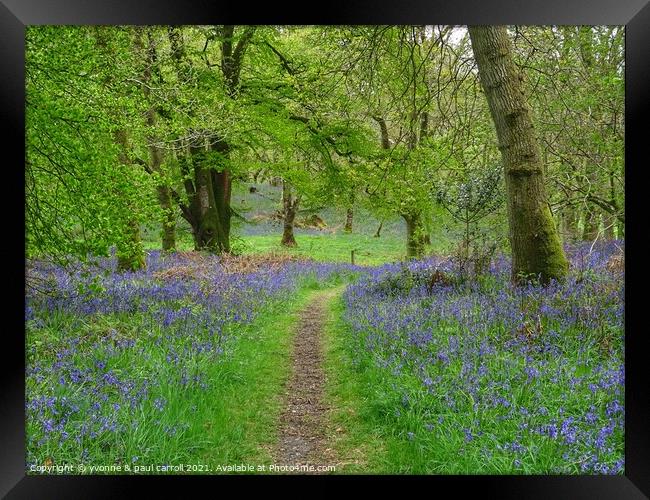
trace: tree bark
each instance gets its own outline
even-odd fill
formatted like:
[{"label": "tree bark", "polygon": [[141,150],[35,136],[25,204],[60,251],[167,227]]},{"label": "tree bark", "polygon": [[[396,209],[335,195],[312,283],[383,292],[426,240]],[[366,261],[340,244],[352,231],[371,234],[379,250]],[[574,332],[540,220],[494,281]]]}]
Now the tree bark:
[{"label": "tree bark", "polygon": [[346,220],[344,228],[344,232],[351,233],[352,231],[354,212],[354,202],[355,200],[354,191],[352,191],[349,198],[350,203],[346,211]]},{"label": "tree bark", "polygon": [[344,232],[348,233],[352,233],[352,228],[354,212],[352,207],[348,207],[346,211],[346,220],[344,228]]},{"label": "tree bark", "polygon": [[[144,249],[141,242],[139,224],[136,218],[131,215],[126,220],[123,234],[116,246],[117,261],[118,259],[117,268],[118,272],[131,271],[136,271],[145,267],[145,260]],[[128,153],[129,147],[127,134],[124,129],[119,129],[114,132],[114,139],[120,148],[118,155],[120,163],[127,165],[131,164]]]},{"label": "tree bark", "polygon": [[402,214],[407,226],[407,258],[421,258],[424,253],[426,236],[422,222],[421,215],[418,213],[410,213],[406,214]]},{"label": "tree bark", "polygon": [[195,246],[195,250],[206,250],[213,253],[228,253],[230,249],[229,239],[231,212],[230,208],[231,190],[231,184],[230,175],[227,169],[214,164],[207,154],[209,150],[214,151],[227,152],[229,145],[209,134],[211,144],[207,147],[205,134],[197,133],[198,138],[190,144],[190,156],[193,169],[193,182],[186,182],[185,186],[189,201],[188,214],[185,218],[192,226]]},{"label": "tree bark", "polygon": [[[151,164],[150,169],[162,177],[163,173],[161,168],[163,159],[162,151],[156,144],[155,128],[157,119],[155,105],[151,97],[150,85],[157,60],[157,54],[155,42],[150,29],[147,29],[147,46],[143,76],[143,92],[148,103],[146,121],[150,132],[148,136],[150,159]],[[176,220],[171,198],[170,188],[162,182],[156,186],[159,203],[163,212],[162,223],[162,250],[167,251],[175,250],[175,234]],[[142,42],[139,32],[135,40],[139,49],[143,50]],[[156,71],[158,81],[162,78],[159,71]]]},{"label": "tree bark", "polygon": [[284,180],[282,184],[283,214],[284,225],[281,245],[289,247],[296,247],[297,245],[294,234],[294,224],[300,197],[293,199],[290,185]]},{"label": "tree bark", "polygon": [[162,231],[162,249],[165,251],[171,251],[175,250],[176,244],[176,211],[175,211],[169,187],[165,186],[158,186],[157,189],[158,199],[163,212]]},{"label": "tree bark", "polygon": [[128,271],[133,272],[144,268],[146,262],[140,236],[140,230],[139,225],[136,219],[130,218],[127,222],[125,233],[125,237],[123,241],[117,245],[117,255],[118,263],[117,268],[118,272]]},{"label": "tree bark", "polygon": [[512,279],[516,284],[536,276],[543,283],[547,283],[552,279],[562,279],[568,274],[568,265],[553,218],[548,201],[544,176],[544,171],[530,113],[522,89],[522,79],[512,59],[511,46],[505,26],[469,26],[469,32],[482,86],[485,93],[497,134],[505,172],[509,227],[509,236],[512,253]]}]

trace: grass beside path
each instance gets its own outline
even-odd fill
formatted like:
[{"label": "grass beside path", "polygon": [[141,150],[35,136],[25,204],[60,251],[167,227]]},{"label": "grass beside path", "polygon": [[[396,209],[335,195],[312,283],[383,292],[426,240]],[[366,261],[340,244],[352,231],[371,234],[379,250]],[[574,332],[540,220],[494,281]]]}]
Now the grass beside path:
[{"label": "grass beside path", "polygon": [[[205,399],[201,425],[203,430],[202,441],[206,444],[201,448],[200,457],[213,473],[234,471],[222,470],[224,465],[267,465],[273,463],[273,448],[278,438],[278,421],[284,402],[284,385],[290,374],[293,336],[300,312],[313,297],[320,285],[315,282],[302,289],[294,296],[260,317],[239,338],[229,359],[215,368],[214,376],[217,381]],[[244,472],[259,473],[264,471],[253,470]]]},{"label": "grass beside path", "polygon": [[297,319],[297,314],[311,295],[311,290],[303,290],[258,318],[254,323],[246,327],[234,345],[232,355],[225,361],[216,366],[212,375],[214,383],[210,392],[206,394],[202,403],[201,419],[197,419],[203,444],[197,456],[215,473],[230,471],[218,470],[220,466],[245,464],[254,465],[265,464],[271,461],[271,450],[276,438],[276,421],[282,406],[281,391],[290,369],[290,350],[292,338],[291,332]]},{"label": "grass beside path", "polygon": [[326,391],[326,401],[331,410],[329,417],[330,427],[329,438],[339,459],[337,474],[356,473],[372,473],[394,472],[386,469],[386,450],[378,431],[364,418],[367,382],[363,374],[353,368],[345,343],[343,332],[346,327],[343,322],[344,305],[341,293],[330,302],[329,313],[324,333],[325,367],[327,384]]},{"label": "grass beside path", "polygon": [[[316,294],[322,294],[324,298],[343,290],[343,286],[332,288],[314,281],[308,283],[294,296],[261,316],[242,333],[235,346],[231,357],[215,369],[215,383],[211,393],[205,395],[204,408],[201,425],[204,432],[200,439],[205,443],[198,456],[214,473],[230,472],[268,473],[268,465],[274,463],[273,450],[278,438],[278,422],[284,403],[284,386],[290,375],[292,359],[292,345],[300,312]],[[224,465],[236,465],[245,464],[254,466],[265,465],[267,470],[234,471],[222,470]]]}]

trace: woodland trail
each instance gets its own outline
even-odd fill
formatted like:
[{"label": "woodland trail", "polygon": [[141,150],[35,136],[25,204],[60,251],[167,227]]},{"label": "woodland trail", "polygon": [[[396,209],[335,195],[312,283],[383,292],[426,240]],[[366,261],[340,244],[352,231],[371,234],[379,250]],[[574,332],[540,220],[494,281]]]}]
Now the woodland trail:
[{"label": "woodland trail", "polygon": [[327,433],[327,414],[329,409],[324,401],[324,394],[326,382],[324,366],[323,341],[324,328],[327,318],[328,306],[332,299],[338,295],[340,288],[316,292],[300,314],[293,343],[292,364],[292,373],[285,391],[286,398],[284,409],[280,417],[279,439],[275,452],[275,463],[279,465],[298,466],[314,466],[312,471],[301,468],[293,472],[299,474],[324,473],[318,468],[327,465],[336,465],[337,461],[334,452],[328,444]]}]

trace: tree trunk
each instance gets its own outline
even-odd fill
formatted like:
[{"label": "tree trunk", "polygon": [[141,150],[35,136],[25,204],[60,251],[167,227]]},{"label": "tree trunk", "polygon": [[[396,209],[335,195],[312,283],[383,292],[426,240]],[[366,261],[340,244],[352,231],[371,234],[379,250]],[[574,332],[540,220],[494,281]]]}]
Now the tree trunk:
[{"label": "tree trunk", "polygon": [[291,210],[285,213],[284,220],[283,234],[282,236],[281,245],[288,247],[297,247],[297,243],[295,239],[294,232],[295,211]]},{"label": "tree trunk", "polygon": [[[148,135],[149,149],[151,164],[150,168],[151,172],[157,174],[162,178],[163,174],[161,167],[163,159],[162,150],[156,145],[155,128],[157,119],[155,107],[149,87],[152,80],[152,73],[155,72],[158,82],[161,83],[162,77],[157,67],[157,53],[154,39],[150,29],[147,29],[147,47],[145,61],[145,68],[143,72],[143,92],[149,105],[146,116],[146,121],[150,131]],[[175,230],[176,222],[171,197],[170,188],[162,182],[156,186],[159,201],[163,214],[162,221],[162,247],[164,251],[170,251],[175,249]],[[142,51],[143,49],[140,31],[136,37],[136,43]]]},{"label": "tree trunk", "polygon": [[380,224],[377,229],[374,235],[374,237],[379,238],[381,234],[381,232],[383,225],[383,221],[381,221]]},{"label": "tree trunk", "polygon": [[[143,247],[141,241],[139,223],[135,216],[133,207],[127,198],[122,200],[125,205],[126,213],[122,221],[121,234],[116,243],[117,267],[118,272],[129,271],[136,271],[145,267],[146,261]],[[132,163],[129,154],[130,147],[126,128],[117,128],[113,133],[113,139],[118,148],[118,162],[128,168]],[[96,28],[94,32],[101,52],[105,54],[109,51],[104,30]],[[119,123],[117,109],[111,109],[111,116],[115,121],[115,123]],[[102,83],[109,86],[114,77],[109,75]],[[124,193],[118,191],[117,196],[121,197]]]},{"label": "tree trunk", "polygon": [[[125,223],[123,236],[118,241],[116,245],[116,252],[118,260],[117,271],[135,271],[144,268],[146,262],[144,252],[140,237],[140,230],[138,221],[133,215],[133,211],[128,209],[128,200],[127,205],[128,214]],[[123,129],[119,129],[114,132],[114,138],[120,149],[118,155],[120,163],[127,166],[131,164],[128,153],[129,147],[127,132]]]},{"label": "tree trunk", "polygon": [[175,232],[176,226],[176,215],[169,188],[165,186],[157,186],[158,199],[163,211],[162,232],[162,249],[165,251],[171,251],[175,250],[176,242]]},{"label": "tree trunk", "polygon": [[346,220],[344,228],[344,232],[348,233],[352,233],[353,218],[354,214],[354,208],[353,210],[355,200],[354,191],[350,193],[349,201],[350,203],[347,209],[346,214]]},{"label": "tree trunk", "polygon": [[284,226],[281,244],[288,247],[296,247],[297,243],[294,236],[294,226],[295,218],[299,202],[299,196],[294,200],[292,197],[291,186],[284,180],[282,184]]},{"label": "tree trunk", "polygon": [[[216,209],[219,222],[217,237],[218,239],[217,243],[219,252],[230,252],[230,239],[231,219],[232,213],[231,209],[232,177],[229,169],[224,167],[221,171],[211,170],[211,178]],[[230,149],[228,144],[222,140],[218,140],[212,144],[211,149],[219,152],[226,157],[227,162]]]},{"label": "tree trunk", "polygon": [[617,228],[616,233],[616,238],[619,239],[624,239],[625,235],[625,226],[623,222],[619,219],[617,219],[617,223],[616,228]]},{"label": "tree trunk", "polygon": [[587,206],[584,211],[584,225],[582,235],[582,240],[587,241],[594,241],[598,237],[599,229],[599,224],[598,215],[594,206]]},{"label": "tree trunk", "polygon": [[140,236],[140,229],[137,220],[132,218],[128,220],[125,230],[124,240],[118,243],[116,252],[118,261],[117,270],[120,272],[128,271],[133,272],[141,269],[145,267],[145,258]]},{"label": "tree trunk", "polygon": [[[230,151],[230,146],[217,132],[203,130],[192,142],[189,149],[193,173],[186,167],[185,175],[191,178],[184,180],[184,187],[189,200],[189,206],[181,205],[183,216],[192,226],[196,250],[207,250],[214,253],[230,253],[231,203],[232,176],[228,167]],[[235,26],[227,25],[221,29],[221,71],[227,94],[233,100],[237,99],[239,88],[239,77],[245,52],[256,29],[254,26],[246,26],[238,42],[234,44]],[[176,28],[169,28],[168,33],[179,81],[186,81],[192,78],[191,60],[187,58],[181,34]],[[207,150],[218,153],[219,159],[216,164],[209,161],[205,154]],[[187,113],[194,114],[191,108]]]},{"label": "tree trunk", "polygon": [[227,172],[215,172],[205,159],[205,150],[197,146],[190,146],[190,159],[193,169],[192,179],[183,181],[189,202],[188,206],[181,205],[183,217],[187,220],[192,229],[195,251],[205,250],[214,253],[226,253],[230,251],[229,239],[230,221],[230,187]]},{"label": "tree trunk", "polygon": [[425,245],[425,234],[420,213],[410,213],[408,214],[402,214],[407,226],[407,258],[419,258],[423,256]]},{"label": "tree trunk", "polygon": [[510,42],[505,26],[469,26],[469,33],[481,81],[495,126],[505,172],[509,227],[509,236],[512,253],[512,279],[516,282],[521,282],[537,276],[543,284],[553,279],[562,279],[567,275],[568,265],[548,202],[541,158],[532,122],[522,88],[520,75],[512,59]]},{"label": "tree trunk", "polygon": [[[212,253],[226,253],[230,251],[229,238],[231,213],[230,209],[231,187],[230,175],[227,169],[218,170],[219,166],[209,163],[204,142],[205,138],[194,140],[190,147],[190,154],[194,170],[193,175],[193,183],[186,184],[190,205],[188,210],[191,216],[186,218],[192,227],[194,236],[195,250],[206,250]],[[224,141],[216,140],[212,134],[208,136],[211,142],[210,149],[224,153],[228,151],[228,145]]]},{"label": "tree trunk", "polygon": [[349,233],[353,232],[352,231],[353,217],[354,212],[352,207],[348,207],[346,213],[346,220],[344,228],[344,232]]}]

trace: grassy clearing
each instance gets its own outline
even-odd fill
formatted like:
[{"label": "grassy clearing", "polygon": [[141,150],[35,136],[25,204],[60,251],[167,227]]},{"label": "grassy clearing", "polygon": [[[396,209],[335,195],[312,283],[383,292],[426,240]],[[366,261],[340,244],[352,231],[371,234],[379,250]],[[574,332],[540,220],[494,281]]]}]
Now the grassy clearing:
[{"label": "grassy clearing", "polygon": [[[387,234],[375,239],[372,235],[353,233],[349,234],[343,233],[301,234],[300,230],[296,230],[297,247],[293,248],[284,247],[280,244],[281,232],[256,235],[233,235],[231,243],[234,252],[238,254],[265,254],[270,253],[294,255],[312,259],[321,262],[351,262],[351,251],[355,249],[355,263],[359,265],[376,265],[402,260],[405,256],[405,239],[396,235]],[[143,240],[143,245],[146,250],[160,250],[160,241],[155,232],[149,232]],[[192,238],[179,232],[176,248],[180,251],[189,251],[193,250]]]},{"label": "grassy clearing", "polygon": [[404,242],[399,238],[392,236],[377,238],[361,234],[342,234],[296,234],[298,246],[294,248],[288,248],[280,245],[280,235],[269,235],[241,236],[241,253],[267,253],[271,252],[282,253],[306,257],[322,262],[351,262],[351,251],[355,249],[355,263],[359,265],[376,265],[404,259]]},{"label": "grassy clearing", "polygon": [[[373,266],[406,259],[406,232],[403,220],[398,217],[384,220],[380,238],[374,236],[380,221],[368,210],[358,207],[355,212],[355,221],[352,233],[344,233],[345,209],[326,208],[317,213],[328,225],[321,230],[296,227],[294,231],[298,246],[294,248],[283,247],[280,243],[282,235],[282,224],[264,219],[260,222],[251,222],[257,217],[268,217],[280,208],[280,188],[261,183],[256,194],[249,194],[247,186],[237,185],[237,193],[232,197],[236,211],[246,214],[247,222],[234,217],[231,238],[232,251],[237,254],[255,254],[276,253],[300,256],[323,262],[351,262],[351,251],[355,249],[355,263],[364,266]],[[452,222],[446,216],[435,219],[436,224],[432,229],[432,243],[426,252],[439,254],[448,253],[454,244],[454,239],[444,225]],[[181,218],[177,221],[176,246],[179,251],[191,251],[194,245],[189,225]],[[159,226],[142,227],[142,241],[146,250],[159,250],[161,245]]]}]

